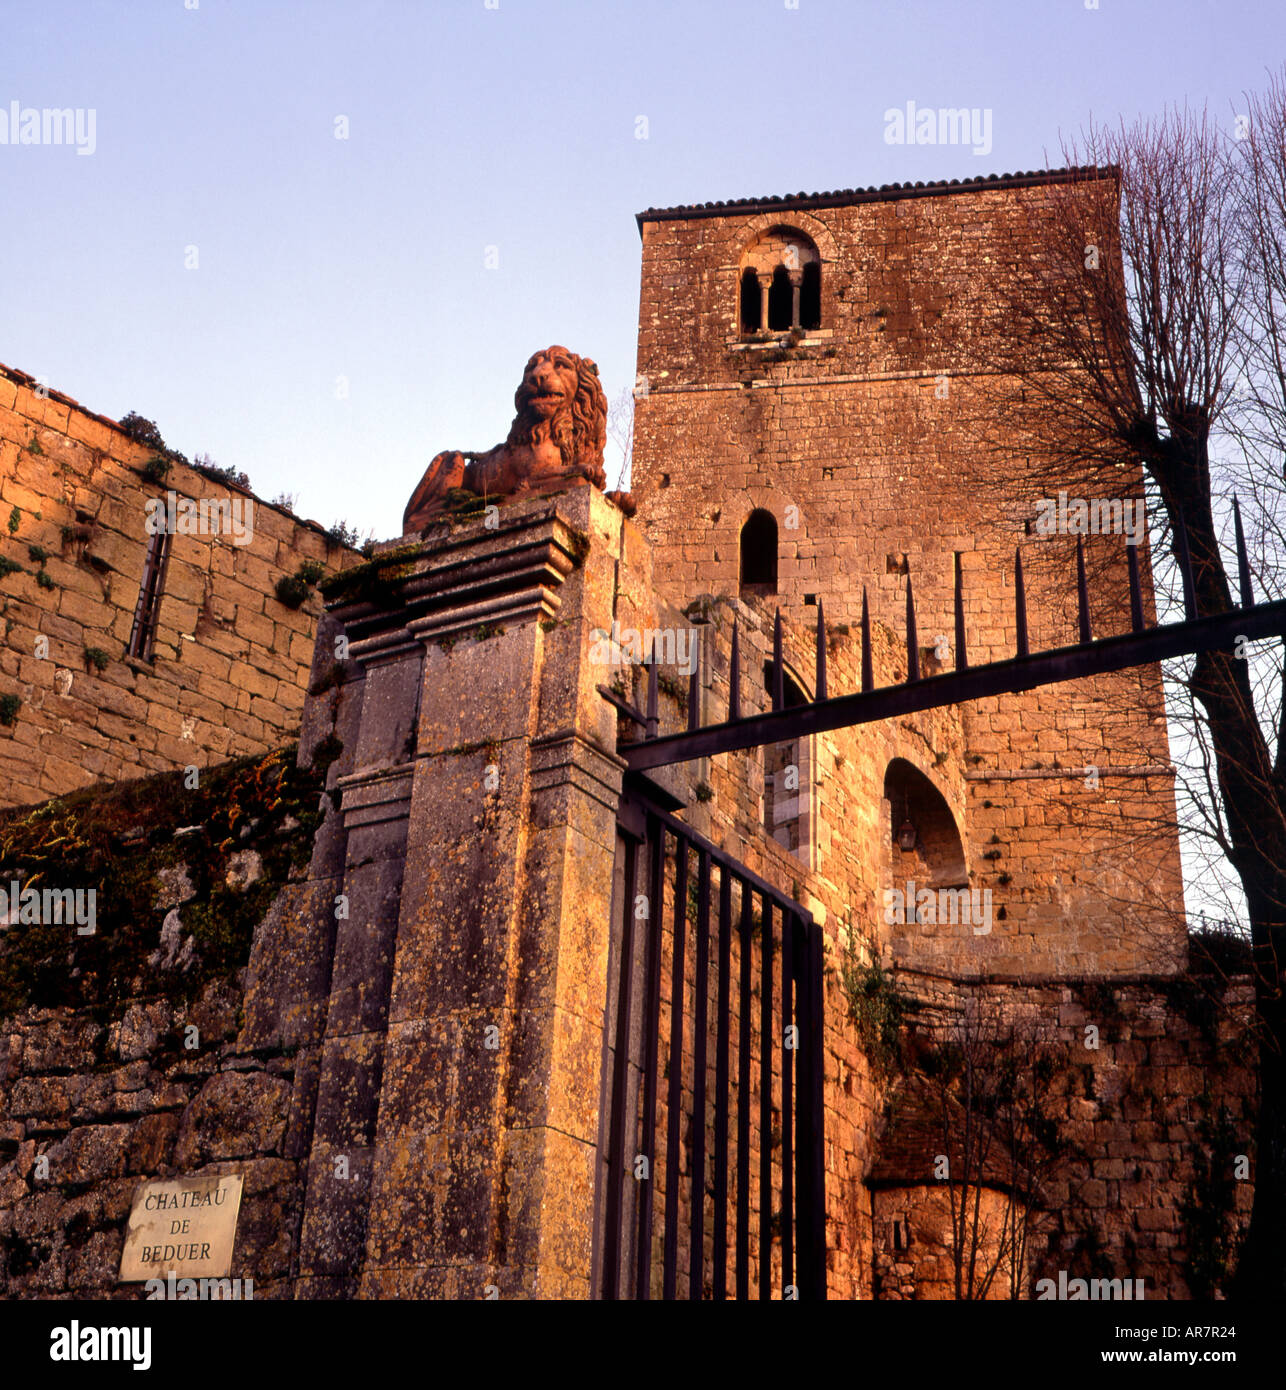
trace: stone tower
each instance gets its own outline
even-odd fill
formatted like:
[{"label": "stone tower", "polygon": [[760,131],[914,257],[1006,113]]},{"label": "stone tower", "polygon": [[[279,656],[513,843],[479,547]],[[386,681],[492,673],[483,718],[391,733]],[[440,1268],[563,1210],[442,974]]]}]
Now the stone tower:
[{"label": "stone tower", "polygon": [[[1016,652],[1014,554],[1024,546],[1033,651],[1076,642],[1074,539],[1034,537],[1032,507],[980,475],[976,429],[997,380],[979,343],[1000,319],[983,268],[996,262],[1023,270],[1024,231],[1068,170],[976,180],[648,210],[638,216],[643,246],[633,489],[659,577],[684,598],[719,593],[806,630],[821,600],[828,623],[855,632],[866,589],[873,622],[901,642],[908,581],[913,584],[925,674],[952,666],[954,555],[962,557],[970,663],[1003,660]],[[931,864],[918,857],[884,846],[884,882],[915,878],[990,886],[1004,915],[987,940],[953,944],[911,927],[891,933],[900,959],[970,972],[982,960],[1011,971],[1169,969],[1183,936],[1174,799],[1158,667],[958,707],[961,753],[923,740],[916,756],[885,759],[882,822],[888,838],[902,821],[940,821],[942,849]],[[1096,633],[1127,629],[1125,541],[1113,535],[1093,537],[1091,548],[1105,580],[1093,595]],[[1143,814],[1163,827],[1145,846],[1122,827]],[[1145,600],[1151,600],[1143,545]]]}]

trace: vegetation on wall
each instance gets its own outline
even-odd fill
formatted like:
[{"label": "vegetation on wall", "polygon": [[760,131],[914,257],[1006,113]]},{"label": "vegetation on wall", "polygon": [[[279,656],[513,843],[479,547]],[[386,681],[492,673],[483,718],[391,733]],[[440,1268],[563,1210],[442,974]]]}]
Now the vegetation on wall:
[{"label": "vegetation on wall", "polygon": [[294,575],[279,578],[275,587],[276,598],[284,606],[293,610],[299,609],[306,600],[312,589],[320,583],[326,572],[325,567],[320,561],[306,560],[300,563]]},{"label": "vegetation on wall", "polygon": [[[80,936],[74,924],[19,924],[0,930],[0,1018],[30,1006],[87,1009],[101,1021],[120,1016],[127,1001],[142,994],[192,999],[210,979],[229,976],[247,963],[254,929],[292,872],[301,873],[309,855],[327,768],[298,769],[293,746],[199,771],[199,786],[189,788],[190,773],[182,770],[81,792],[0,815],[0,862],[6,870],[4,888],[14,879],[24,888],[94,891],[95,933]],[[177,909],[179,934],[192,945],[169,964],[157,960],[166,912],[158,903],[162,872],[181,868],[195,891]],[[253,850],[259,877],[230,871],[232,855]]]},{"label": "vegetation on wall", "polygon": [[868,965],[861,963],[851,938],[845,947],[841,961],[840,981],[848,1003],[848,1012],[857,1029],[862,1049],[875,1074],[886,1077],[903,1068],[905,1061],[902,1028],[908,1006],[877,959]]}]

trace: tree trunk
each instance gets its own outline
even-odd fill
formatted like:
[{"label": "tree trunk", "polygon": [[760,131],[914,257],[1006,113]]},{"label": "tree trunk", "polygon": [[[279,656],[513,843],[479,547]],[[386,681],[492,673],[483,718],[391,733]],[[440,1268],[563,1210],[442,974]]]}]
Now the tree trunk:
[{"label": "tree trunk", "polygon": [[[1206,652],[1197,656],[1189,689],[1204,710],[1213,748],[1232,861],[1247,896],[1259,1030],[1260,1094],[1256,1141],[1255,1188],[1250,1228],[1238,1264],[1234,1288],[1238,1299],[1286,1299],[1286,918],[1286,786],[1274,765],[1253,701],[1248,662],[1227,651]],[[1173,527],[1181,506],[1188,537],[1198,614],[1225,611],[1233,605],[1213,523],[1205,437],[1192,441],[1178,458],[1171,439],[1164,462],[1155,456],[1149,467],[1160,488]]]}]

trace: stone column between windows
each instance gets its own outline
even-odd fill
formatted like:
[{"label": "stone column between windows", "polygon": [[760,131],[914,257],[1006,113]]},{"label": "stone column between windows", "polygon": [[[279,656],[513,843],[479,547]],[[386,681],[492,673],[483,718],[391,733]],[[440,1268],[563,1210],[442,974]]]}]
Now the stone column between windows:
[{"label": "stone column between windows", "polygon": [[801,291],[803,275],[803,268],[788,269],[787,273],[792,289],[792,329],[799,329],[801,325]]},{"label": "stone column between windows", "polygon": [[760,307],[761,312],[760,333],[767,333],[769,329],[769,313],[770,293],[772,285],[773,273],[757,271],[756,275],[760,285],[761,295]]}]

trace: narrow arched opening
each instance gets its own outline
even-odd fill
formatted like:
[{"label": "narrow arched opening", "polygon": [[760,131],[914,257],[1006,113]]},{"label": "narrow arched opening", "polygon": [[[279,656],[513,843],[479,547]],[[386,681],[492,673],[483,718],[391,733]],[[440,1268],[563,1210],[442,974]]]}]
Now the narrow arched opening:
[{"label": "narrow arched opening", "polygon": [[803,266],[803,276],[800,295],[800,326],[806,330],[819,329],[821,322],[821,266],[817,260],[809,260]]},{"label": "narrow arched opening", "polygon": [[742,596],[775,594],[777,590],[778,572],[778,530],[775,517],[764,508],[752,511],[742,529],[740,537],[740,591]]},{"label": "narrow arched opening", "polygon": [[752,267],[748,267],[742,272],[740,291],[740,327],[743,334],[756,334],[762,329],[762,292],[757,273]]}]

